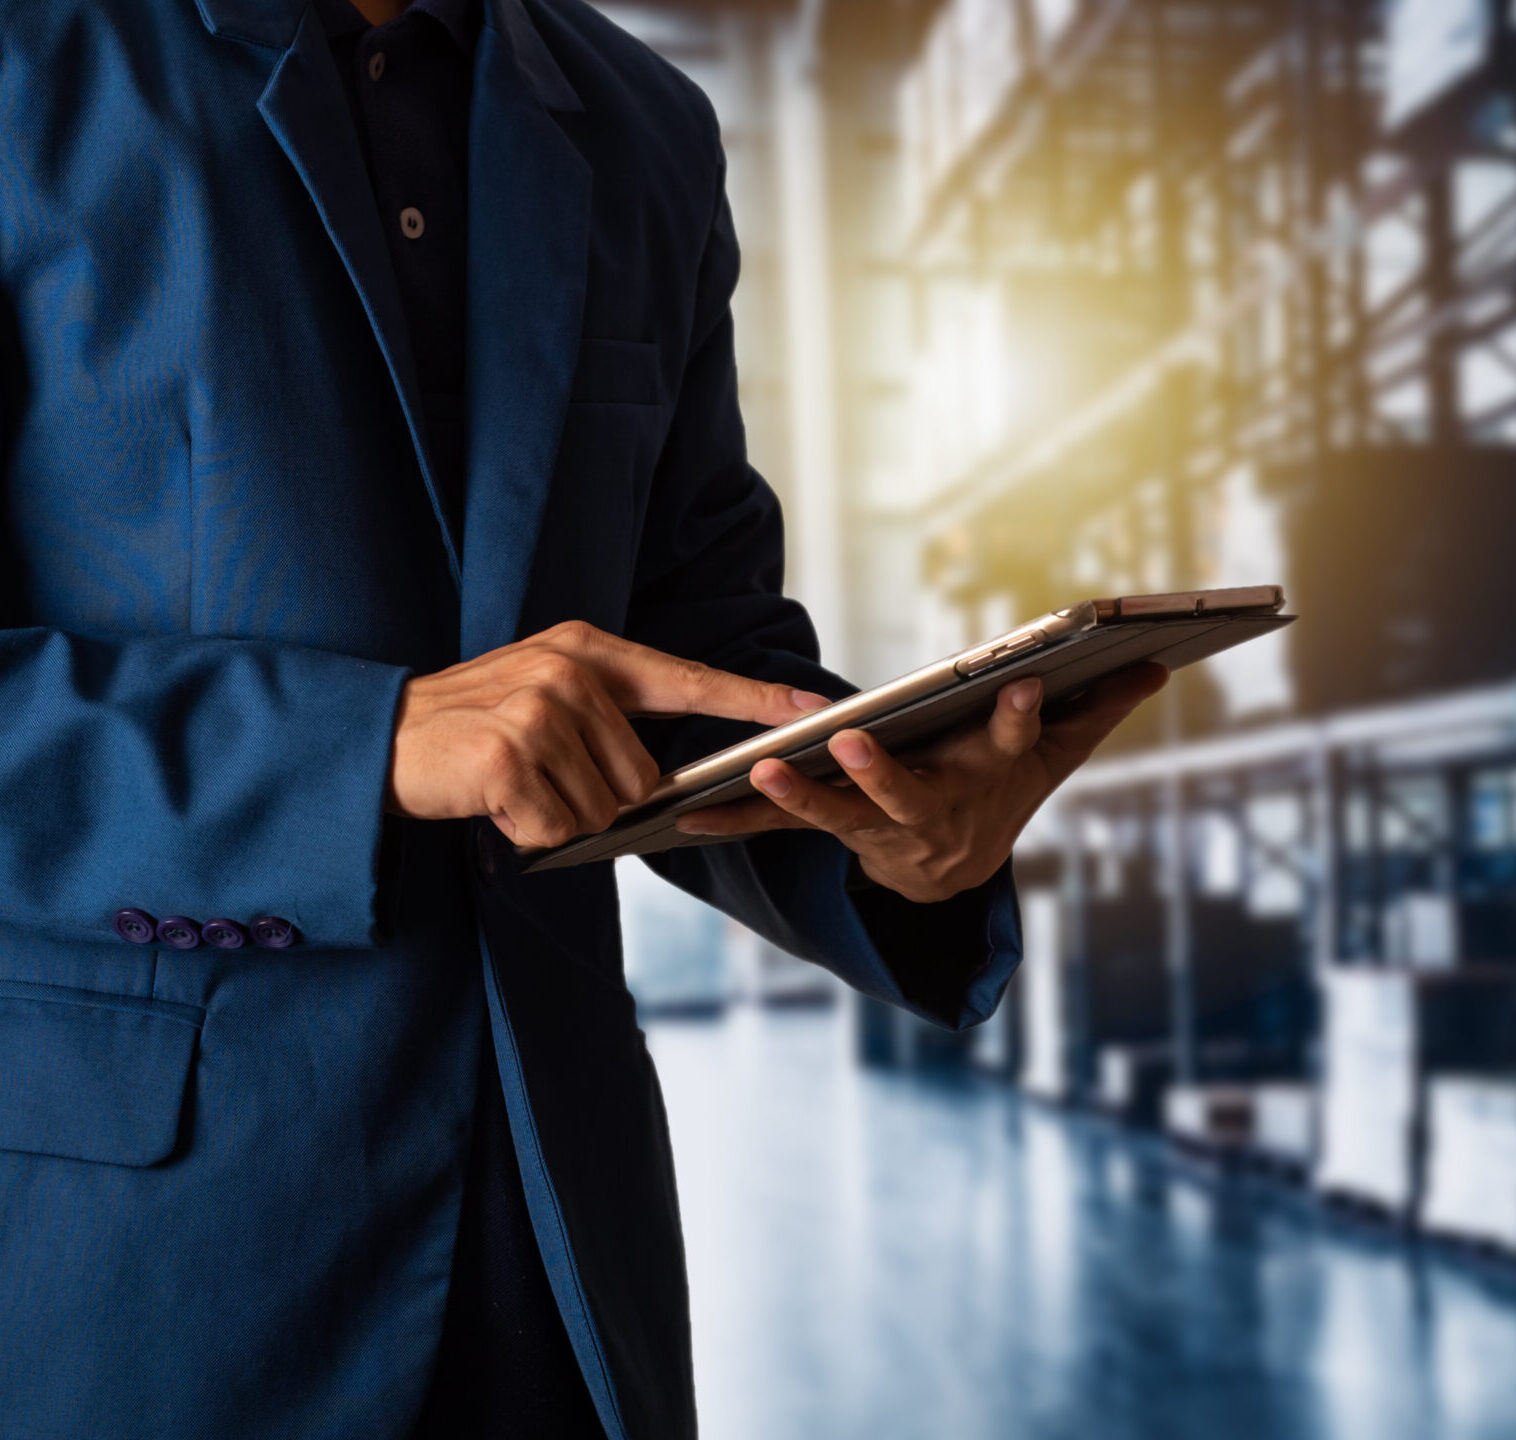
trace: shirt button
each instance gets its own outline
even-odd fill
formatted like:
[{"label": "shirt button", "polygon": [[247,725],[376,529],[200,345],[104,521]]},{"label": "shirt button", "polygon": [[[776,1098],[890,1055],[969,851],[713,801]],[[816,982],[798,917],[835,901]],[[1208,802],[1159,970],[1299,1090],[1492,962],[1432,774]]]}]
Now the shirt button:
[{"label": "shirt button", "polygon": [[385,71],[385,53],[381,51],[372,55],[368,63],[368,73],[371,80],[375,82],[379,81]]},{"label": "shirt button", "polygon": [[400,223],[403,234],[408,238],[413,240],[421,237],[425,228],[425,220],[421,212],[416,207],[407,207],[400,212]]}]

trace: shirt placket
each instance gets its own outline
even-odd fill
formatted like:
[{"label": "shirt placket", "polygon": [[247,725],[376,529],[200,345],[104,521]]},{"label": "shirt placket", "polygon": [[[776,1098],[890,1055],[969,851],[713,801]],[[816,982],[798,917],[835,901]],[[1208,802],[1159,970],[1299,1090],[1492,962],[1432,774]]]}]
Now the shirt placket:
[{"label": "shirt placket", "polygon": [[463,406],[464,327],[463,272],[465,209],[436,95],[444,38],[433,17],[411,13],[360,35],[353,57],[356,90],[363,118],[371,180],[402,302],[426,419],[427,439],[455,533],[461,523],[464,415]]}]

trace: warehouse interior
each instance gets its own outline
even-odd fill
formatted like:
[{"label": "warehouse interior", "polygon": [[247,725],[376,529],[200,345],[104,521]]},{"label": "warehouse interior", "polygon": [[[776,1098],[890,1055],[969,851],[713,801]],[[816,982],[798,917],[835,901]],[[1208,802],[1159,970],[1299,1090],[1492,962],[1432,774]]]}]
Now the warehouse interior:
[{"label": "warehouse interior", "polygon": [[809,605],[832,666],[871,684],[1082,596],[1280,581],[1297,625],[1183,673],[1040,813],[1016,854],[1026,956],[995,1018],[955,1035],[855,996],[624,865],[627,966],[667,1097],[685,1206],[703,1429],[711,1437],[1365,1436],[1516,1437],[1516,633],[1509,617],[1516,472],[1516,3],[1479,0],[668,0],[601,6],[700,82],[720,115],[745,269],[734,306],[750,453],[787,507],[790,589]]}]

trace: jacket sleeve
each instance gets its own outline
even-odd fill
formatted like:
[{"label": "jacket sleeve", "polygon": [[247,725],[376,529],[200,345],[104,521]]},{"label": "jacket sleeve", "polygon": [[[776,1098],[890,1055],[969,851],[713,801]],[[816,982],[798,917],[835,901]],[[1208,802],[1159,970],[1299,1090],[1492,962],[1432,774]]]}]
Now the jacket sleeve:
[{"label": "jacket sleeve", "polygon": [[156,917],[229,918],[243,924],[270,915],[285,918],[307,944],[366,948],[383,938],[379,875],[389,743],[405,669],[277,643],[207,638],[102,640],[45,628],[0,630],[0,919],[67,938],[112,940],[114,913],[131,906]]},{"label": "jacket sleeve", "polygon": [[[775,494],[747,462],[737,391],[730,299],[738,273],[738,250],[724,193],[718,188],[715,213],[698,278],[694,328],[675,414],[655,479],[639,555],[626,634],[639,642],[756,678],[781,681],[838,699],[856,688],[820,665],[815,632],[802,606],[783,595],[783,522]],[[851,854],[836,838],[817,832],[785,831],[717,845],[687,846],[647,858],[651,869],[798,956],[820,963],[860,991],[956,1029],[991,1015],[1020,956],[1019,920],[1009,865],[987,885],[936,905],[915,905],[890,891],[849,883]],[[641,723],[642,736],[665,772],[752,734],[755,727],[702,718]]]}]

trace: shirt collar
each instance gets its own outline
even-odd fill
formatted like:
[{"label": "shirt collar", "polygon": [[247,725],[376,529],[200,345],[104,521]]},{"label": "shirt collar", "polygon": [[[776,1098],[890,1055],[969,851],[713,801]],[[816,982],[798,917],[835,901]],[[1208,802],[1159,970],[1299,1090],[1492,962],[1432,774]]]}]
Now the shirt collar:
[{"label": "shirt collar", "polygon": [[472,0],[412,0],[407,12],[424,12],[432,15],[444,25],[459,46],[467,52],[471,51],[478,27],[477,4]]},{"label": "shirt collar", "polygon": [[[478,30],[477,0],[412,0],[400,18],[420,13],[429,14],[446,28],[458,46],[466,53],[471,53]],[[367,32],[372,26],[349,0],[314,0],[314,6],[329,38],[356,32]]]}]

